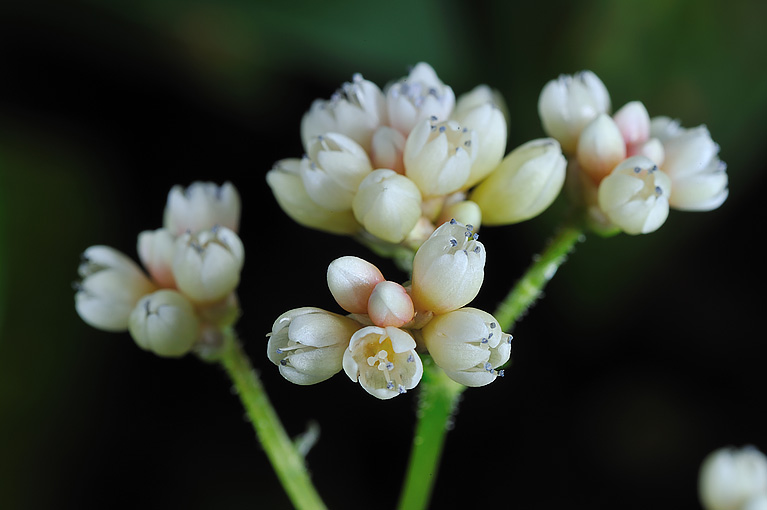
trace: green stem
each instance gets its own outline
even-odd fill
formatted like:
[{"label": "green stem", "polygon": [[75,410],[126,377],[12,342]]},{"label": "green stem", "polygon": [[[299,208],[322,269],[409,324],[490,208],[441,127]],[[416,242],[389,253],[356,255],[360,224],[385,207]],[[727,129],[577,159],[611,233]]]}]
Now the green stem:
[{"label": "green stem", "polygon": [[[441,369],[428,357],[424,357],[424,374],[420,386],[419,414],[409,464],[399,505],[400,510],[423,509],[427,507],[435,480],[447,430],[447,425],[456,411],[459,398],[465,388],[449,379]],[[494,315],[504,331],[509,331],[541,295],[544,287],[564,262],[577,243],[583,239],[583,229],[566,224],[555,235],[541,254],[534,257],[533,262],[500,304]]]},{"label": "green stem", "polygon": [[499,322],[503,331],[509,332],[517,321],[526,313],[529,308],[541,295],[545,286],[554,275],[558,269],[566,260],[568,255],[574,248],[576,244],[584,239],[583,229],[565,224],[555,235],[541,254],[534,256],[532,263],[497,308],[494,316]]},{"label": "green stem", "polygon": [[445,374],[428,356],[423,356],[424,372],[420,385],[419,418],[415,432],[408,469],[398,508],[402,510],[413,510],[426,508],[428,504],[437,474],[440,459],[448,426],[464,387],[448,378]]},{"label": "green stem", "polygon": [[219,361],[226,370],[235,387],[260,442],[295,508],[302,510],[326,508],[311,481],[303,458],[299,453],[284,429],[266,394],[265,390],[250,362],[235,336],[234,331],[225,331],[225,342],[219,354]]}]

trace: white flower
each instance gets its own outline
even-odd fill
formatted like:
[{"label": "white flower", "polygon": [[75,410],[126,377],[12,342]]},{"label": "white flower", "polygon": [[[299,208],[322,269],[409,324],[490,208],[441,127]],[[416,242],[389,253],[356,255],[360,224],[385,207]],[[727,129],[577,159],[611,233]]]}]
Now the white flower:
[{"label": "white flower", "polygon": [[626,143],[616,122],[608,114],[600,114],[584,128],[577,143],[576,156],[582,170],[586,172],[597,184],[606,176],[622,161],[626,158]]},{"label": "white flower", "polygon": [[448,222],[436,229],[417,251],[413,261],[412,282],[412,297],[416,310],[432,312],[438,314],[458,309],[473,300],[478,293],[484,279],[485,249],[470,225],[465,226],[457,222]]},{"label": "white flower", "polygon": [[600,183],[598,191],[598,205],[611,221],[627,233],[632,234],[648,233],[657,230],[666,220],[669,210],[669,202],[668,197],[671,191],[671,181],[667,175],[658,169],[654,162],[642,156],[634,156],[623,161]]},{"label": "white flower", "polygon": [[661,168],[670,176],[674,190],[669,200],[671,207],[682,210],[695,211],[708,211],[718,208],[728,197],[728,179],[725,163],[718,158],[719,147],[711,138],[708,130],[704,125],[695,128],[678,130],[673,136],[667,136],[663,142],[665,157]]},{"label": "white flower", "polygon": [[740,449],[730,448],[721,448],[710,453],[704,460],[700,468],[698,489],[701,503],[706,510],[738,510],[751,499],[767,494],[767,458],[754,447],[745,447]]},{"label": "white flower", "polygon": [[272,362],[279,367],[280,374],[291,382],[301,385],[313,384],[326,380],[341,370],[343,356],[352,336],[362,325],[352,319],[317,308],[306,307],[287,311],[274,322],[267,346],[267,355]]},{"label": "white flower", "polygon": [[83,320],[93,327],[107,331],[123,331],[127,329],[129,317],[134,307],[141,297],[154,291],[155,287],[136,264],[129,258],[115,249],[105,246],[92,246],[83,253],[83,261],[78,271],[82,281],[78,283],[75,298],[76,311]]},{"label": "white flower", "polygon": [[367,326],[357,331],[351,338],[350,344],[343,357],[343,369],[353,382],[358,382],[370,394],[380,399],[389,399],[403,393],[417,385],[423,375],[423,365],[415,349],[416,343],[410,334],[403,330],[393,327]]},{"label": "white flower", "polygon": [[460,199],[454,202],[448,198],[445,203],[436,224],[440,225],[453,219],[465,225],[471,225],[478,226],[482,224],[482,210],[476,202],[470,200]]},{"label": "white flower", "polygon": [[332,211],[322,207],[313,201],[307,192],[299,174],[300,160],[296,158],[290,158],[279,161],[266,175],[266,179],[279,205],[288,216],[298,223],[305,226],[336,234],[352,234],[361,229],[351,210],[339,211]]},{"label": "white flower", "polygon": [[443,315],[436,315],[421,331],[426,347],[437,365],[441,367],[450,378],[464,385],[474,387],[486,385],[503,375],[503,371],[496,369],[509,361],[511,349],[511,336],[501,331],[495,318],[490,314],[476,308],[462,308]]},{"label": "white flower", "polygon": [[227,182],[220,186],[210,182],[195,182],[185,189],[177,185],[170,190],[164,214],[164,226],[173,235],[178,235],[187,231],[196,232],[212,228],[217,225],[228,228],[236,232],[239,226],[241,204],[239,195],[235,187],[231,183]]},{"label": "white flower", "polygon": [[463,187],[467,188],[479,182],[495,169],[502,159],[506,150],[507,134],[507,121],[499,103],[501,97],[485,85],[480,85],[470,92],[459,97],[455,110],[452,116],[459,124],[473,130],[476,134],[476,155],[471,167],[470,175]]},{"label": "white flower", "polygon": [[442,83],[432,67],[425,63],[421,62],[414,67],[406,78],[401,79],[388,87],[385,91],[389,125],[400,131],[406,137],[418,122],[434,117],[440,120],[447,120],[455,105],[455,96],[453,90],[448,86]]},{"label": "white flower", "polygon": [[159,286],[167,288],[175,287],[175,280],[172,271],[172,265],[174,254],[175,238],[166,228],[163,228],[152,231],[144,231],[140,233],[138,237],[137,248],[140,260],[153,279]]},{"label": "white flower", "polygon": [[176,242],[173,264],[173,271],[178,289],[195,302],[213,302],[224,298],[237,287],[244,260],[244,248],[242,242],[234,232],[226,228],[222,227],[203,231],[196,234],[187,233],[179,237]]},{"label": "white flower", "polygon": [[434,197],[448,194],[458,190],[465,185],[469,177],[472,165],[476,157],[475,147],[477,143],[477,137],[473,130],[462,127],[455,121],[435,122],[436,118],[419,121],[407,138],[403,155],[406,175],[416,184],[425,197]]},{"label": "white flower", "polygon": [[411,321],[414,316],[414,306],[412,300],[403,286],[397,283],[390,281],[383,281],[376,285],[371,294],[369,299],[367,312],[371,320],[376,326],[383,327],[391,326],[396,327],[400,327]]},{"label": "white flower", "polygon": [[613,119],[619,130],[627,146],[632,147],[644,143],[649,139],[650,133],[650,118],[645,106],[639,101],[632,101],[623,106],[613,115]]},{"label": "white flower", "polygon": [[403,155],[406,141],[406,137],[398,131],[388,126],[381,126],[374,134],[372,140],[370,154],[370,158],[372,163],[375,168],[384,168],[391,169],[400,174],[405,174]]},{"label": "white flower", "polygon": [[342,211],[350,209],[354,195],[360,183],[372,170],[368,156],[364,149],[352,139],[341,134],[329,132],[311,139],[308,144],[306,157],[302,159],[299,170],[306,192],[315,203],[324,208],[331,211]]},{"label": "white flower", "polygon": [[372,136],[379,125],[385,122],[386,116],[385,97],[377,85],[363,78],[361,74],[355,74],[350,82],[344,83],[338,91],[328,100],[315,100],[310,109],[303,117],[301,123],[301,138],[308,153],[308,146],[313,138],[328,132],[340,133],[349,137],[361,145],[365,150],[369,150]]},{"label": "white flower", "polygon": [[483,225],[501,225],[519,222],[533,217],[544,211],[555,199],[561,190],[565,180],[567,163],[556,140],[549,138],[530,141],[518,147],[505,157],[496,170],[475,188],[469,197],[481,207]]},{"label": "white flower", "polygon": [[331,293],[339,305],[345,310],[351,313],[367,313],[368,303],[374,288],[380,283],[384,281],[384,277],[375,265],[358,257],[350,256],[343,256],[331,262],[327,271],[327,282]]},{"label": "white flower", "polygon": [[740,510],[767,510],[767,493],[761,494],[755,497],[750,499],[742,506]]},{"label": "white flower", "polygon": [[420,190],[410,179],[389,169],[378,169],[371,172],[362,182],[353,200],[353,212],[355,217],[365,228],[371,234],[385,241],[396,243],[401,242],[413,228],[421,215],[421,204],[422,200]]},{"label": "white flower", "polygon": [[578,139],[583,128],[601,113],[609,113],[610,107],[610,98],[607,89],[598,77],[590,71],[583,71],[573,76],[567,75],[561,75],[558,79],[548,82],[544,87],[539,98],[538,108],[544,131],[550,136],[558,140],[564,152],[571,153],[575,150]]},{"label": "white flower", "polygon": [[130,315],[129,324],[129,331],[136,344],[143,349],[161,356],[172,357],[182,356],[190,351],[199,338],[200,332],[200,325],[193,306],[186,297],[174,290],[166,289],[161,289],[142,298],[137,304]]}]

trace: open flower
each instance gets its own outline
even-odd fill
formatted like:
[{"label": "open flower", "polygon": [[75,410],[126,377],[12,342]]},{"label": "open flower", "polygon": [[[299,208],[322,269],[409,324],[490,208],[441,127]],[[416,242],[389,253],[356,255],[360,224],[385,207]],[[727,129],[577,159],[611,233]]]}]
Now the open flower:
[{"label": "open flower", "polygon": [[428,311],[437,314],[455,310],[467,304],[476,297],[484,279],[484,266],[487,252],[470,225],[465,226],[455,221],[442,224],[418,250],[413,261],[412,288],[412,295],[415,308],[420,311]]},{"label": "open flower", "polygon": [[510,359],[512,336],[502,332],[495,318],[488,313],[478,309],[466,307],[434,317],[421,331],[426,347],[437,365],[441,367],[450,378],[467,386],[474,387],[487,385],[503,374],[503,370],[496,370]]},{"label": "open flower", "polygon": [[434,117],[440,120],[446,120],[452,111],[455,104],[455,96],[453,90],[441,81],[432,67],[422,62],[414,66],[407,76],[389,86],[386,90],[386,103],[390,125],[406,135],[421,121]]},{"label": "open flower", "polygon": [[280,316],[274,323],[267,347],[267,353],[270,360],[279,367],[280,374],[291,382],[301,385],[313,384],[326,380],[341,370],[344,353],[353,334],[363,326],[352,319],[345,317],[314,307],[305,307],[288,311]]},{"label": "open flower", "polygon": [[355,332],[343,357],[343,368],[351,380],[359,383],[369,393],[380,399],[392,398],[415,387],[423,375],[423,366],[421,360],[415,350],[416,342],[410,334],[400,328],[369,326]]}]

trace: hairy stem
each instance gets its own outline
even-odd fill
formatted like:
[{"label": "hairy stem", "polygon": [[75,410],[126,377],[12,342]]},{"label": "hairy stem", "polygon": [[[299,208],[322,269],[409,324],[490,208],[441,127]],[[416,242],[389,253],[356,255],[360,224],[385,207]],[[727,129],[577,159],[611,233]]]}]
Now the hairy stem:
[{"label": "hairy stem", "polygon": [[232,330],[225,332],[225,342],[219,354],[219,362],[225,369],[236,389],[240,399],[255,430],[256,434],[280,481],[296,509],[303,510],[326,509],[311,481],[303,457],[298,451],[284,429],[266,394],[263,386]]}]

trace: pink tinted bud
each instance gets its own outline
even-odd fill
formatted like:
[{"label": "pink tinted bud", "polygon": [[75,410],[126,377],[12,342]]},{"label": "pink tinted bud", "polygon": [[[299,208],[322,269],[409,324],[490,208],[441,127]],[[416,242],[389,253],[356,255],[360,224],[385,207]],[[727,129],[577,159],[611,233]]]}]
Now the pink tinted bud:
[{"label": "pink tinted bud", "polygon": [[391,326],[396,327],[401,327],[412,319],[414,315],[414,306],[412,300],[403,286],[391,281],[383,281],[376,285],[372,292],[368,301],[367,312],[370,318],[376,326],[383,327]]},{"label": "pink tinted bud", "polygon": [[376,266],[360,258],[352,256],[344,256],[332,261],[328,268],[327,277],[328,287],[338,304],[345,310],[351,313],[367,313],[369,299],[376,285],[384,281],[384,277]]},{"label": "pink tinted bud", "polygon": [[641,144],[647,141],[650,135],[650,117],[644,105],[638,101],[633,101],[626,104],[614,114],[613,119],[618,127],[625,142],[629,146]]}]

